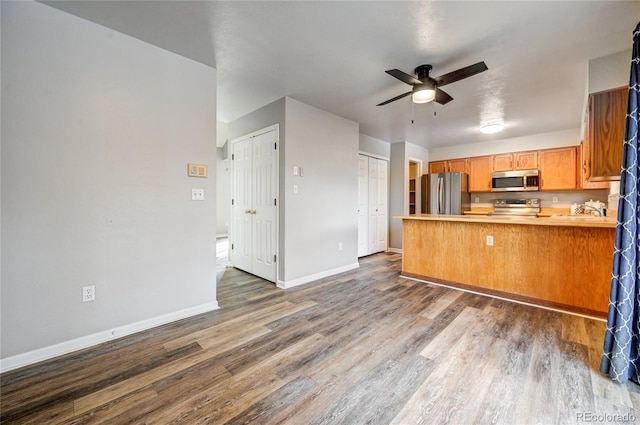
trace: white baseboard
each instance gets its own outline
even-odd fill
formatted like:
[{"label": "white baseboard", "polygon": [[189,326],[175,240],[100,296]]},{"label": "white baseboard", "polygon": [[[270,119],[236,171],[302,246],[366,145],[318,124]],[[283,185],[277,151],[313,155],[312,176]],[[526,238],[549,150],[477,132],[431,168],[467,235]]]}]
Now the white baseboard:
[{"label": "white baseboard", "polygon": [[0,372],[5,372],[82,349],[156,327],[179,320],[218,309],[219,308],[218,301],[208,303],[196,306],[175,312],[129,324],[112,329],[85,336],[68,341],[2,359],[0,359]]},{"label": "white baseboard", "polygon": [[294,287],[330,276],[344,272],[359,268],[359,263],[355,263],[351,264],[337,268],[314,274],[288,281],[284,281],[278,280],[277,285],[279,288],[286,289]]},{"label": "white baseboard", "polygon": [[396,248],[392,248],[390,247],[386,250],[389,252],[402,254],[402,249]]}]

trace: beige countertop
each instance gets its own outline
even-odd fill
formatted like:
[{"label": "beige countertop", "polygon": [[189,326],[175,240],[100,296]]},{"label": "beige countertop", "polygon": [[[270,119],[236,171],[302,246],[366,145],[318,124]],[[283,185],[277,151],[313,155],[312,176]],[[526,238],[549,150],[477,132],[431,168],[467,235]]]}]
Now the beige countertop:
[{"label": "beige countertop", "polygon": [[547,217],[525,217],[503,216],[471,215],[445,215],[423,214],[416,214],[405,216],[394,216],[394,218],[405,220],[440,221],[474,223],[491,223],[506,224],[525,225],[548,226],[586,227],[609,228],[616,228],[616,217],[599,217],[584,215],[559,215]]}]

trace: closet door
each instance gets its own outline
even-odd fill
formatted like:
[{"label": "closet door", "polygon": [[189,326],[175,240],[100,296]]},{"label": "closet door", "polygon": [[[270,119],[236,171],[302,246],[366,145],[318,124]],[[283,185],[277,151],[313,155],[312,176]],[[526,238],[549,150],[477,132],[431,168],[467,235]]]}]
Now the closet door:
[{"label": "closet door", "polygon": [[368,255],[369,246],[368,245],[368,235],[369,231],[368,226],[368,193],[369,189],[368,170],[369,158],[363,155],[359,155],[358,172],[358,257]]},{"label": "closet door", "polygon": [[387,204],[388,192],[387,185],[388,161],[374,158],[368,158],[368,229],[368,254],[387,250],[387,235],[388,231],[387,214],[388,208]]},{"label": "closet door", "polygon": [[233,184],[232,193],[232,226],[230,238],[231,246],[231,261],[233,266],[273,282],[276,280],[277,222],[277,129],[247,137],[233,142],[232,149]]},{"label": "closet door", "polygon": [[388,162],[384,160],[377,160],[376,191],[376,235],[376,241],[375,252],[387,251],[388,246],[388,181]]}]

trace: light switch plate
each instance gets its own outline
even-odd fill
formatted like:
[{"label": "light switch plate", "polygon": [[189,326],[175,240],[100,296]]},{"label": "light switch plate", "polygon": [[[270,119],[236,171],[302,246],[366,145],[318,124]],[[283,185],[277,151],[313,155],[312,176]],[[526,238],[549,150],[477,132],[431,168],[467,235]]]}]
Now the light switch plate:
[{"label": "light switch plate", "polygon": [[190,198],[194,201],[203,201],[204,199],[204,189],[193,188],[192,191],[192,198]]}]

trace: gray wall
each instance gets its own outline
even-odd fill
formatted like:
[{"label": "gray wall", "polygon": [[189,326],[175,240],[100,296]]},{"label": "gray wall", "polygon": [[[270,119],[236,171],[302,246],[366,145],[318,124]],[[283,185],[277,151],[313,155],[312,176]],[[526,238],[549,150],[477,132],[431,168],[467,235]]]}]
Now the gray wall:
[{"label": "gray wall", "polygon": [[[279,218],[278,275],[279,285],[286,287],[305,281],[318,274],[331,273],[341,268],[357,265],[357,176],[358,124],[286,97],[265,106],[229,124],[229,141],[278,122],[280,131],[279,172]],[[304,177],[293,176],[293,165],[304,167]],[[299,194],[293,194],[293,182],[299,186]],[[338,251],[339,242],[344,247]]]},{"label": "gray wall", "polygon": [[230,163],[228,155],[225,151],[229,146],[228,142],[223,148],[217,148],[216,169],[216,234],[219,236],[228,235],[230,220],[230,213],[231,209],[230,204]]},{"label": "gray wall", "polygon": [[390,158],[391,152],[391,143],[378,139],[360,133],[359,138],[359,148],[360,152],[384,158]]},{"label": "gray wall", "polygon": [[[242,136],[270,126],[275,124],[279,124],[279,163],[283,165],[285,154],[285,98],[281,98],[228,124],[228,139],[230,144],[235,139]],[[280,195],[278,212],[279,216],[278,255],[278,276],[284,276],[284,269],[286,260],[283,254],[284,241],[285,215],[284,207],[286,203],[285,197]],[[281,165],[279,167],[279,193],[283,194],[284,176],[285,171]],[[231,146],[228,146],[229,152],[231,152]]]},{"label": "gray wall", "polygon": [[422,175],[428,170],[429,151],[417,145],[405,141],[405,142],[391,144],[390,179],[390,198],[389,248],[393,250],[402,250],[402,221],[393,216],[409,215],[409,159],[422,161]]},{"label": "gray wall", "polygon": [[631,49],[603,57],[591,60],[589,63],[589,93],[593,93],[601,91],[624,86],[628,86],[630,78],[630,72],[632,53]]},{"label": "gray wall", "polygon": [[[284,165],[285,177],[285,187],[284,194],[286,207],[285,249],[286,267],[283,279],[285,284],[308,276],[342,268],[357,265],[357,232],[358,160],[359,124],[291,99],[286,98],[286,152]],[[303,167],[304,177],[294,176],[292,170],[295,165]],[[299,186],[299,194],[294,194],[292,188],[295,183]],[[337,249],[342,242],[342,250]]]},{"label": "gray wall", "polygon": [[[36,2],[1,2],[2,83],[1,160],[2,187],[1,332],[1,359],[81,339],[86,342],[97,333],[112,335],[109,330],[216,308],[215,255],[215,164],[216,70]],[[186,171],[188,161],[209,165],[209,179],[187,178]],[[86,285],[96,285],[96,302],[81,303],[81,288]],[[191,202],[191,188],[204,188],[206,201]]]}]

